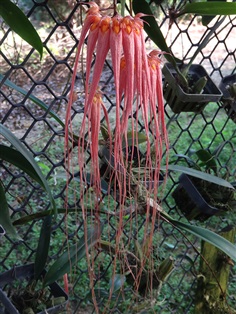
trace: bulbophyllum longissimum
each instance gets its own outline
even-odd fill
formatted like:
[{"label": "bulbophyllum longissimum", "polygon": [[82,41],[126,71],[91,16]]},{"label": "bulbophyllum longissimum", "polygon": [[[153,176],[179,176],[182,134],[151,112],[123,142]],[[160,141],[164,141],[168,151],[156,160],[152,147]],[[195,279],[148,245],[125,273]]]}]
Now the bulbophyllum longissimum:
[{"label": "bulbophyllum longissimum", "polygon": [[[102,194],[101,187],[101,174],[99,160],[99,142],[101,111],[104,115],[108,132],[108,138],[106,144],[110,156],[109,187],[108,191],[119,204],[116,208],[118,220],[115,238],[115,246],[118,257],[114,256],[114,266],[122,254],[118,254],[125,247],[123,232],[127,219],[124,221],[125,212],[127,216],[127,199],[133,198],[130,214],[129,225],[131,229],[133,213],[138,215],[141,211],[146,220],[142,242],[145,247],[145,252],[140,270],[133,275],[137,289],[145,263],[149,263],[152,249],[152,241],[158,212],[156,206],[150,205],[149,199],[157,199],[161,163],[164,150],[168,152],[168,141],[164,118],[164,108],[162,88],[162,77],[160,65],[159,52],[154,50],[149,53],[146,51],[143,27],[142,13],[132,16],[121,17],[116,11],[112,17],[103,14],[96,3],[88,2],[89,7],[80,36],[76,55],[66,116],[65,146],[67,161],[66,168],[70,169],[70,141],[74,133],[72,126],[71,112],[74,101],[76,76],[78,69],[79,60],[84,42],[87,36],[86,75],[84,93],[84,113],[78,136],[78,160],[81,186],[80,193],[80,203],[85,223],[87,218],[87,210],[84,204],[84,193],[89,183],[93,189],[95,197],[93,214],[99,221],[100,206]],[[114,78],[114,87],[116,100],[115,119],[115,126],[112,132],[110,126],[110,117],[102,100],[102,95],[99,86],[104,64],[109,51]],[[134,166],[131,161],[136,147],[139,147],[140,129],[145,135],[145,159],[138,153],[138,162],[136,162],[136,175],[134,175]],[[85,155],[88,150],[91,156],[90,167],[90,178],[88,183],[86,180],[86,160]],[[91,65],[95,52],[96,58],[92,69]],[[132,272],[132,269],[125,264],[124,268]],[[92,258],[88,251],[87,257]]]}]

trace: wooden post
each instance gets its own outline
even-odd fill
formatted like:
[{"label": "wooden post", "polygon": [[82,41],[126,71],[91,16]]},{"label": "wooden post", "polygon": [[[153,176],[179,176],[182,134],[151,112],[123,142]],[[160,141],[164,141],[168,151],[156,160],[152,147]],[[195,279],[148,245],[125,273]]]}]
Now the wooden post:
[{"label": "wooden post", "polygon": [[[211,268],[211,270],[202,258],[200,261],[198,282],[196,294],[195,310],[195,314],[236,314],[236,310],[229,307],[226,302],[227,288],[230,271],[230,267],[234,265],[232,260],[226,255],[214,246],[202,240],[201,253],[205,260],[207,261]],[[236,232],[236,227],[231,226],[222,230],[220,234],[226,239],[234,244]]]}]

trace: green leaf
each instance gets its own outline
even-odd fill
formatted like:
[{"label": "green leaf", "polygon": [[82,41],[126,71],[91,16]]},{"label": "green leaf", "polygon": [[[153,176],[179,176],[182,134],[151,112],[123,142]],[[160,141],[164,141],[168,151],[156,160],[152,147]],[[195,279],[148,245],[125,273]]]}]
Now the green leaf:
[{"label": "green leaf", "polygon": [[235,15],[236,13],[236,3],[229,2],[223,3],[222,3],[218,1],[214,1],[210,2],[197,2],[187,3],[182,10],[178,13],[178,17],[187,13],[189,13],[201,15]]},{"label": "green leaf", "polygon": [[[25,225],[25,224],[33,221],[36,220],[42,219],[53,214],[51,210],[44,210],[46,211],[41,211],[33,214],[29,214],[26,216],[24,216],[14,221],[13,222],[13,226],[21,225]],[[63,214],[74,213],[78,212],[78,208],[57,208],[57,213],[59,214]]]},{"label": "green leaf", "polygon": [[88,250],[98,241],[102,231],[102,225],[97,224],[90,228],[87,232],[87,237],[83,236],[78,243],[72,246],[58,258],[54,264],[50,268],[44,278],[43,285],[46,286],[63,277],[64,274],[69,273],[72,267],[81,259],[86,255],[86,250]]},{"label": "green leaf", "polygon": [[[202,24],[205,26],[207,26],[215,16],[216,15],[205,15],[203,16],[202,17]],[[219,0],[217,1],[226,2],[226,0],[225,0]],[[208,2],[212,2],[212,0],[207,0]]]},{"label": "green leaf", "polygon": [[12,224],[10,217],[8,206],[7,199],[6,200],[5,190],[1,182],[0,180],[0,223],[5,230],[7,235],[11,236],[11,240],[16,241],[22,240],[17,233],[16,230]]},{"label": "green leaf", "polygon": [[0,122],[0,134],[5,137],[20,154],[30,163],[32,168],[31,169],[33,168],[35,173],[36,173],[39,178],[39,184],[41,181],[41,185],[47,193],[53,209],[53,210],[56,215],[57,211],[54,199],[52,195],[51,190],[44,176],[43,175],[41,170],[38,165],[33,156],[15,135],[2,124]]},{"label": "green leaf", "polygon": [[113,278],[110,279],[109,284],[109,288],[111,289],[112,293],[112,294],[117,291],[121,289],[123,286],[126,280],[126,279],[125,275],[120,274],[116,274]]},{"label": "green leaf", "polygon": [[171,219],[169,219],[173,225],[179,229],[186,231],[192,234],[213,245],[218,248],[226,254],[233,260],[236,261],[236,246],[221,236],[207,229],[200,227],[188,224],[186,224],[182,222]]},{"label": "green leaf", "polygon": [[[28,93],[28,92],[22,88],[14,84],[14,83],[7,79],[8,80],[5,80],[3,84],[17,91],[23,95],[25,96],[28,95],[27,97],[33,102],[46,112],[48,112],[51,117],[55,119],[63,128],[64,130],[65,126],[65,125],[60,118],[54,111],[49,109],[49,108],[46,104],[36,97],[30,94],[29,96]],[[1,73],[0,75],[0,79],[1,81],[5,78],[4,77]]]},{"label": "green leaf", "polygon": [[[187,174],[188,175],[199,178],[206,181],[214,183],[218,185],[234,189],[234,188],[229,182],[225,180],[210,174],[200,171],[190,168],[182,166],[176,165],[168,165],[168,170],[173,171],[175,171]],[[161,170],[165,171],[166,170],[166,166],[162,166],[161,169]]]},{"label": "green leaf", "polygon": [[144,0],[133,0],[133,9],[135,13],[136,14],[141,13],[140,12],[147,15],[143,17],[144,23],[144,28],[149,37],[158,47],[161,51],[166,52],[166,54],[164,55],[167,60],[173,64],[176,64],[176,62],[182,62],[179,60],[175,59],[172,55],[171,51],[167,45],[164,37],[159,26],[158,25],[155,19],[148,3]]},{"label": "green leaf", "polygon": [[0,15],[13,31],[17,33],[21,38],[27,42],[34,48],[39,52],[41,58],[42,58],[43,50],[43,45],[41,40],[37,32],[31,23],[21,10],[13,3],[9,0],[0,0]]},{"label": "green leaf", "polygon": [[35,279],[38,280],[46,264],[48,255],[49,247],[51,235],[51,230],[52,218],[51,214],[44,219],[44,220],[42,225],[36,253],[35,260],[35,265],[34,269],[35,273]]},{"label": "green leaf", "polygon": [[26,173],[33,179],[37,182],[43,187],[44,187],[43,183],[37,172],[35,170],[31,163],[18,151],[10,147],[3,145],[0,144],[0,159],[1,159],[10,163],[14,165]]},{"label": "green leaf", "polygon": [[216,174],[217,172],[217,165],[216,161],[211,153],[204,149],[198,149],[200,150],[196,151],[196,155],[197,155],[200,161],[202,161],[202,164],[208,169],[212,169]]},{"label": "green leaf", "polygon": [[[132,146],[132,145],[137,143],[138,141],[138,145],[139,144],[143,143],[147,141],[147,135],[143,134],[145,133],[139,132],[138,131],[137,137],[136,139],[136,134],[134,135],[132,131],[128,131],[130,132],[127,132],[127,139],[128,143],[127,144],[128,146]],[[123,143],[126,147],[125,141],[123,141]]]},{"label": "green leaf", "polygon": [[[189,157],[183,154],[176,154],[173,156],[178,158],[178,162],[180,158],[180,160],[183,160],[190,166],[196,169],[199,169],[198,165]],[[175,162],[177,161],[173,161],[168,164],[170,164],[174,162]]]}]

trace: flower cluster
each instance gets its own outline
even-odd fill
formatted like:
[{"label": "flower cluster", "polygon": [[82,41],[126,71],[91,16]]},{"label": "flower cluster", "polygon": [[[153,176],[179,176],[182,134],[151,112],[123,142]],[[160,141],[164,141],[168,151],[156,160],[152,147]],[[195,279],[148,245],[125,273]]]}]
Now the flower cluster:
[{"label": "flower cluster", "polygon": [[[106,144],[109,154],[106,158],[110,164],[108,184],[114,187],[109,186],[108,193],[112,194],[113,199],[119,204],[116,208],[119,217],[116,236],[116,253],[122,248],[122,234],[124,226],[124,221],[123,217],[127,211],[145,214],[147,224],[152,216],[151,228],[146,227],[143,243],[151,243],[145,249],[147,259],[141,262],[143,268],[150,254],[155,221],[157,217],[158,207],[153,199],[157,199],[160,169],[164,145],[168,150],[168,142],[164,119],[164,109],[162,87],[162,79],[159,55],[157,50],[146,53],[142,14],[123,17],[116,13],[113,17],[102,15],[96,3],[88,2],[90,7],[86,16],[78,45],[66,118],[66,146],[67,144],[72,126],[71,115],[71,110],[74,100],[74,86],[81,51],[87,35],[87,45],[86,68],[84,114],[78,137],[78,160],[80,171],[81,193],[81,207],[86,221],[86,210],[83,204],[84,198],[84,187],[89,184],[95,193],[94,207],[96,216],[99,217],[101,197],[101,174],[99,162],[99,134],[101,129],[100,122],[102,109],[107,125],[107,139]],[[108,53],[111,60],[114,78],[114,85],[116,104],[115,130],[110,131],[109,120],[109,115],[102,101],[102,94],[99,88],[99,84],[103,69]],[[85,168],[85,150],[90,152],[91,160],[89,182],[86,181]],[[139,150],[140,138],[140,130],[146,135],[144,140],[142,136],[142,143],[145,147],[145,153],[141,154]],[[141,276],[142,270],[138,274],[134,275],[137,287]],[[94,54],[96,55],[95,62],[92,69]],[[126,200],[132,197],[134,203]],[[139,170],[134,174],[134,167]],[[135,162],[130,162],[136,158]]]},{"label": "flower cluster", "polygon": [[[164,110],[162,94],[162,82],[160,66],[160,62],[157,51],[153,51],[147,55],[145,47],[145,42],[143,28],[143,22],[141,13],[133,17],[129,16],[122,17],[117,13],[112,17],[102,15],[97,4],[93,2],[89,2],[89,9],[82,30],[78,46],[72,82],[72,86],[67,113],[67,126],[70,126],[70,113],[73,102],[74,83],[82,47],[88,33],[87,46],[86,69],[84,119],[81,126],[80,137],[83,137],[86,123],[88,123],[87,129],[91,132],[90,139],[92,155],[92,166],[94,170],[94,180],[99,181],[97,168],[98,166],[98,135],[100,124],[100,113],[102,101],[101,96],[98,97],[98,87],[105,60],[110,50],[113,71],[116,95],[116,124],[113,144],[114,162],[115,169],[119,162],[123,163],[123,138],[127,137],[128,123],[129,119],[135,115],[136,120],[140,117],[144,126],[144,130],[147,136],[147,166],[152,166],[154,161],[150,159],[150,147],[151,143],[149,137],[150,130],[154,139],[154,147],[157,157],[154,163],[155,168],[159,168],[162,155],[162,147],[163,139],[167,142],[166,130],[164,120]],[[94,51],[96,54],[96,60],[92,72],[91,67]],[[133,129],[135,125],[131,123]],[[79,155],[79,160],[83,157]],[[121,101],[123,105],[121,109]]]}]

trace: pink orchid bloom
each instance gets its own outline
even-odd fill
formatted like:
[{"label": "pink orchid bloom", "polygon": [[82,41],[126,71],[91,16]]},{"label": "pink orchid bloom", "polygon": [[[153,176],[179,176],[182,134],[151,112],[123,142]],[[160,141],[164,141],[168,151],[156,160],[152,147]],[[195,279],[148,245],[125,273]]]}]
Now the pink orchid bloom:
[{"label": "pink orchid bloom", "polygon": [[[132,165],[129,161],[130,147],[133,155],[134,148],[139,146],[139,132],[141,131],[146,134],[145,151],[145,160],[143,165],[139,159],[138,166],[144,168],[144,173],[138,175],[137,181],[146,187],[146,196],[152,195],[157,199],[160,169],[164,146],[168,152],[168,141],[164,118],[164,105],[162,87],[162,78],[159,55],[158,51],[152,51],[147,55],[146,51],[142,17],[141,13],[133,17],[129,16],[123,17],[117,14],[112,17],[102,15],[96,3],[88,2],[89,8],[82,30],[77,50],[66,117],[65,146],[67,161],[67,168],[70,168],[69,137],[73,138],[71,115],[71,110],[74,100],[74,89],[80,54],[86,37],[88,34],[87,46],[85,92],[84,113],[78,136],[78,161],[80,170],[81,192],[81,205],[84,219],[86,220],[86,211],[83,204],[83,194],[84,188],[87,184],[85,171],[86,157],[85,150],[89,151],[91,156],[90,175],[90,184],[95,190],[97,201],[95,208],[98,214],[101,197],[101,182],[99,164],[99,140],[101,113],[102,109],[109,132],[109,143],[110,155],[114,157],[111,174],[114,186],[115,199],[118,199],[119,207],[119,220],[117,225],[116,242],[117,251],[121,244],[121,239],[124,226],[123,211],[126,207],[127,197],[132,194],[133,176]],[[109,115],[102,101],[102,95],[99,89],[99,84],[106,58],[110,50],[114,78],[116,102],[116,112],[114,134],[109,130]],[[152,239],[154,233],[157,210],[155,206],[147,205],[146,212],[145,237],[143,246],[148,241],[149,245],[143,266],[148,259],[151,251]],[[136,274],[137,287],[142,274],[142,268],[139,274]],[[132,144],[128,138],[128,129],[132,134]],[[94,52],[96,57],[93,69],[91,68]],[[151,229],[149,227],[150,213],[152,217]]]}]

